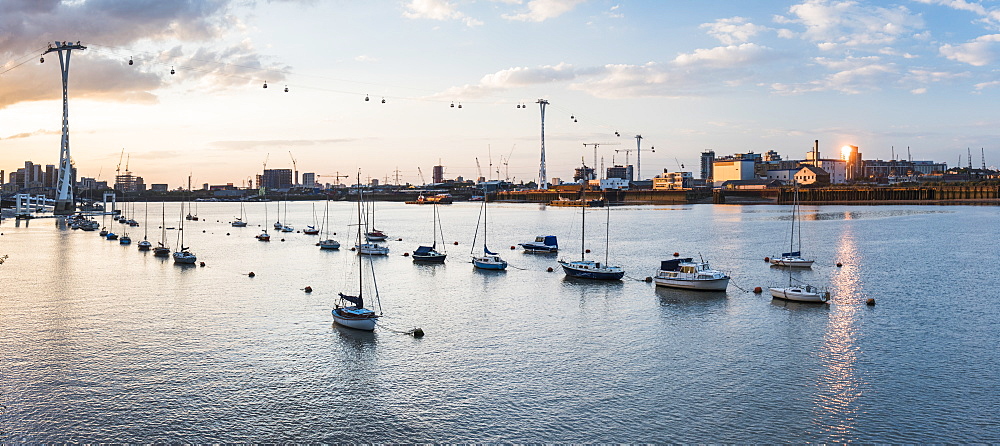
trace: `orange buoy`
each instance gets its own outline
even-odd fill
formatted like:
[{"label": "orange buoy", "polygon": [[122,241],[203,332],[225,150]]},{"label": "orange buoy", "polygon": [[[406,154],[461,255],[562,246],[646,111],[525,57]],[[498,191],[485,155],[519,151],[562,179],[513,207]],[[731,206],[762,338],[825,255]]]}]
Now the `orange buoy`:
[{"label": "orange buoy", "polygon": [[590,249],[586,249],[585,252],[587,253],[591,253],[591,250]]},{"label": "orange buoy", "polygon": [[404,252],[403,255],[404,257],[408,257],[410,254],[408,252]]},{"label": "orange buoy", "polygon": [[679,253],[678,252],[674,252],[673,255],[674,257],[678,257],[679,255]]},{"label": "orange buoy", "polygon": [[868,298],[866,302],[866,305],[869,306],[875,306],[875,299],[873,298]]},{"label": "orange buoy", "polygon": [[548,272],[552,272],[554,271],[552,267],[548,267],[546,271]]},{"label": "orange buoy", "polygon": [[515,246],[511,245],[513,246],[510,246],[510,248],[511,250],[515,250],[516,249]]},{"label": "orange buoy", "polygon": [[255,273],[251,271],[250,273],[249,271],[248,277],[255,277]]},{"label": "orange buoy", "polygon": [[311,287],[312,286],[306,286],[304,289],[305,292],[307,293],[311,293],[313,291]]},{"label": "orange buoy", "polygon": [[756,294],[761,294],[762,292],[762,288],[759,286],[758,286],[754,288],[753,292]]},{"label": "orange buoy", "polygon": [[460,242],[457,241],[453,242],[453,244],[457,246],[459,243]]},{"label": "orange buoy", "polygon": [[765,258],[764,256],[764,261],[767,262],[771,261],[770,260],[770,258],[766,256]]}]

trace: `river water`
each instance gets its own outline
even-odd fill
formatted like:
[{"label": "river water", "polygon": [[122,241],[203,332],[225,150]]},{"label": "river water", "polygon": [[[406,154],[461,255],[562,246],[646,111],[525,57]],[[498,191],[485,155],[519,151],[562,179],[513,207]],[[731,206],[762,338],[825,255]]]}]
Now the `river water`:
[{"label": "river water", "polygon": [[[275,221],[275,204],[248,203],[249,228],[232,228],[226,223],[239,213],[239,203],[198,203],[199,222],[186,222],[185,242],[206,266],[182,267],[86,232],[59,227],[53,218],[0,224],[0,284],[0,442],[394,442],[981,443],[1000,443],[1000,368],[998,292],[998,207],[890,206],[804,206],[803,252],[817,260],[813,269],[794,273],[794,279],[830,288],[830,305],[789,304],[741,290],[789,283],[788,273],[762,260],[788,249],[790,220],[788,206],[679,205],[618,207],[587,211],[587,246],[598,261],[605,258],[605,230],[610,234],[608,260],[627,269],[625,281],[609,283],[565,279],[555,260],[580,258],[580,209],[498,203],[489,205],[488,240],[512,265],[505,273],[475,271],[468,259],[480,209],[474,202],[439,207],[449,260],[443,265],[416,265],[403,254],[432,239],[431,207],[378,202],[376,226],[390,234],[390,256],[373,260],[384,318],[374,334],[334,327],[330,313],[338,292],[357,292],[357,256],[348,250],[320,252],[312,235],[273,232],[272,243],[256,242],[257,225]],[[704,293],[660,289],[641,281],[674,253],[705,259],[734,278],[727,293]],[[355,206],[344,202],[331,204],[331,226],[345,247],[351,246]],[[561,254],[529,255],[508,247],[547,234],[560,236]],[[283,219],[301,229],[323,211],[324,203],[294,202]],[[160,240],[161,203],[149,204],[149,225],[129,230],[134,240]],[[178,226],[178,203],[166,203],[166,226]],[[425,330],[423,339],[399,333],[415,327]],[[168,242],[175,247],[177,230],[168,230]]]}]

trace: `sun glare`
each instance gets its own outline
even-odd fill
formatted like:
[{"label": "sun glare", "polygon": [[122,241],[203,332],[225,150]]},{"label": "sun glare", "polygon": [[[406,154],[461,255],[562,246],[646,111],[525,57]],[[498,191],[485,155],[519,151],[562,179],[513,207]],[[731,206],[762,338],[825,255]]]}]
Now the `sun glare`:
[{"label": "sun glare", "polygon": [[842,154],[842,159],[847,160],[850,158],[851,151],[852,147],[848,145],[844,145],[841,150]]}]

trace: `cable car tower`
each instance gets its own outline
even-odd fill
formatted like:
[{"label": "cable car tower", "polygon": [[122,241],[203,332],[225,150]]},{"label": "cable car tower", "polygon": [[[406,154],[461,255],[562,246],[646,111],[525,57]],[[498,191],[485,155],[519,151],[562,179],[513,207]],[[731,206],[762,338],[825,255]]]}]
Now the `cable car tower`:
[{"label": "cable car tower", "polygon": [[[63,107],[62,130],[59,170],[59,176],[57,186],[57,196],[53,214],[58,215],[72,215],[75,211],[75,201],[72,186],[72,169],[69,144],[68,115],[68,78],[71,50],[83,50],[87,47],[80,45],[79,41],[74,44],[67,42],[54,41],[54,46],[50,46],[41,56],[53,52],[58,52],[62,77],[62,89]],[[39,61],[44,64],[44,56]]]},{"label": "cable car tower", "polygon": [[547,182],[545,162],[544,125],[545,109],[549,102],[544,99],[538,99],[536,102],[540,105],[541,117],[541,150],[539,174],[539,182],[536,189],[543,190],[547,189]]}]

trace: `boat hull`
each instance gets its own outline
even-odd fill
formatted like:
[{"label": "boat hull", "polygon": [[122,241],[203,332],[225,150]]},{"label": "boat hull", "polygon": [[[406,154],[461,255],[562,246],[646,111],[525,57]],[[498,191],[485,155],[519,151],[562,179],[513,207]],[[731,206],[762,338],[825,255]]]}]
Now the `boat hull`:
[{"label": "boat hull", "polygon": [[493,257],[488,256],[484,257],[473,257],[472,262],[475,268],[486,270],[505,270],[509,264],[504,260],[503,260],[498,257]]},{"label": "boat hull", "polygon": [[598,264],[593,262],[565,262],[561,261],[559,262],[563,269],[565,274],[570,277],[597,280],[621,280],[624,276],[624,270],[618,267],[602,267]]},{"label": "boat hull", "polygon": [[186,252],[174,252],[173,255],[173,259],[175,264],[193,264],[197,261],[197,257],[193,254]]},{"label": "boat hull", "polygon": [[781,257],[779,258],[773,258],[769,260],[772,265],[787,267],[792,268],[811,268],[814,262],[813,260],[808,260],[800,258]]},{"label": "boat hull", "polygon": [[707,291],[726,291],[730,278],[710,279],[674,279],[657,277],[653,279],[656,286],[690,290]]},{"label": "boat hull", "polygon": [[356,246],[356,248],[359,254],[368,255],[388,255],[389,251],[388,247],[379,246],[378,244],[370,243],[367,243]]},{"label": "boat hull", "polygon": [[169,248],[155,248],[154,251],[154,256],[161,257],[169,257],[171,252]]},{"label": "boat hull", "polygon": [[775,288],[769,288],[769,291],[774,298],[791,301],[800,302],[824,303],[829,300],[829,292],[816,290],[809,287],[777,287]]},{"label": "boat hull", "polygon": [[526,253],[558,253],[558,247],[530,244],[520,244]]},{"label": "boat hull", "polygon": [[367,331],[374,331],[378,318],[377,316],[360,318],[356,317],[347,316],[340,312],[338,308],[331,311],[333,318],[336,324],[349,328]]},{"label": "boat hull", "polygon": [[318,243],[319,249],[330,250],[339,250],[340,246],[341,246],[339,242],[334,240],[326,240]]},{"label": "boat hull", "polygon": [[415,254],[411,255],[414,262],[423,263],[444,263],[447,256],[446,254],[434,253],[436,254],[423,255]]},{"label": "boat hull", "polygon": [[232,228],[233,227],[245,227],[247,226],[247,222],[235,221],[231,223]]}]

